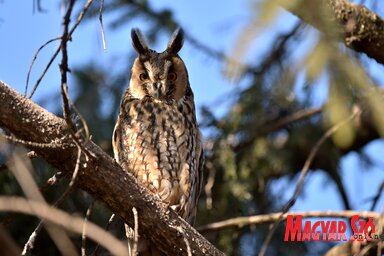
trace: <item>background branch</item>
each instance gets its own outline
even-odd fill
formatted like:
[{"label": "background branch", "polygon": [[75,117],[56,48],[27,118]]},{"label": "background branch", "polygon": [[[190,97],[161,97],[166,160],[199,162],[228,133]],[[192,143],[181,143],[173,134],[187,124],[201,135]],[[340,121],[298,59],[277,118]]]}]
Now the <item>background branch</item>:
[{"label": "background branch", "polygon": [[277,219],[275,223],[271,225],[268,233],[261,248],[259,254],[261,256],[265,255],[268,246],[277,227],[279,223],[282,219],[283,214],[287,212],[295,203],[300,194],[304,184],[305,177],[306,177],[313,160],[321,147],[325,141],[341,127],[352,121],[357,116],[361,115],[361,110],[356,108],[354,112],[346,119],[336,124],[329,129],[327,131],[316,143],[308,156],[300,173],[299,179],[296,185],[294,193],[282,209],[282,212],[279,219]]},{"label": "background branch", "polygon": [[[17,197],[8,197],[0,196],[0,211],[10,211],[23,213],[37,216],[68,230],[81,234],[84,222],[80,217],[71,216],[67,213],[52,207],[43,202],[35,201]],[[88,237],[100,243],[112,253],[115,255],[127,255],[127,251],[124,245],[119,241],[99,227],[92,223],[87,223],[87,228],[89,231]]]},{"label": "background branch", "polygon": [[[369,57],[376,60],[379,63],[384,64],[384,22],[382,18],[362,5],[355,4],[344,0],[300,0],[293,3],[290,1],[280,1],[281,6],[291,12],[305,22],[315,27],[329,36],[333,37],[337,36],[340,41],[343,41],[346,46],[358,52],[364,53]],[[338,24],[340,26],[334,26]]]},{"label": "background branch", "polygon": [[376,220],[383,217],[379,213],[371,211],[360,211],[346,210],[344,211],[319,211],[297,212],[288,212],[284,214],[280,212],[267,214],[250,216],[233,218],[222,221],[211,223],[197,228],[198,231],[204,233],[212,231],[218,231],[223,229],[232,228],[242,228],[246,226],[262,224],[268,223],[272,223],[278,220],[281,215],[281,220],[286,220],[288,215],[296,216],[300,215],[304,218],[350,218],[355,215],[358,215],[362,218],[372,218]]}]

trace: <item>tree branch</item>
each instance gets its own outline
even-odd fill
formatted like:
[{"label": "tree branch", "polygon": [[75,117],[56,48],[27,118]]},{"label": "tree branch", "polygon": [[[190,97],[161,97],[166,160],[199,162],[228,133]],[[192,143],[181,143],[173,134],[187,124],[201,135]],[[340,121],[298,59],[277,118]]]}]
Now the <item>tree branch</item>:
[{"label": "tree branch", "polygon": [[295,190],[293,194],[286,204],[282,207],[282,212],[279,219],[275,223],[270,226],[269,231],[265,239],[258,255],[260,256],[264,256],[267,250],[268,244],[269,244],[276,229],[280,221],[282,220],[283,214],[287,213],[288,211],[295,203],[300,194],[303,187],[305,178],[307,175],[312,162],[320,148],[327,139],[339,129],[343,126],[352,121],[361,114],[361,109],[356,108],[349,117],[337,123],[327,130],[325,134],[318,140],[311,150],[306,160],[305,161],[300,173],[299,179],[296,185]]},{"label": "tree branch", "polygon": [[[29,200],[18,197],[8,197],[0,196],[0,211],[9,211],[22,213],[36,216],[52,224],[56,224],[56,228],[60,226],[67,230],[80,234],[81,234],[84,223],[83,219],[69,214],[61,210],[53,208],[44,202],[35,200]],[[93,223],[88,223],[89,235],[94,241],[99,242],[114,255],[127,255],[127,250],[124,244]],[[66,255],[74,255],[75,251],[71,253],[66,252]],[[1,254],[5,256],[9,254]]]},{"label": "tree branch", "polygon": [[248,138],[233,146],[234,150],[241,150],[249,146],[254,142],[256,138],[261,137],[285,127],[290,124],[301,120],[309,118],[313,116],[322,112],[324,107],[314,107],[316,108],[306,109],[300,110],[290,115],[271,122],[266,123],[260,127]]},{"label": "tree branch", "polygon": [[[384,23],[383,19],[373,12],[363,6],[343,0],[300,0],[294,1],[295,5],[290,1],[280,1],[282,7],[293,13],[305,22],[315,27],[329,36],[333,37],[337,36],[339,40],[342,40],[346,46],[358,52],[364,53],[369,57],[376,60],[379,63],[384,64]],[[335,26],[337,22],[340,26]]]},{"label": "tree branch", "polygon": [[[192,255],[224,255],[211,244],[186,222],[182,219],[164,203],[138,184],[133,176],[123,171],[121,167],[114,160],[91,141],[86,141],[84,146],[90,154],[88,158],[82,156],[75,185],[89,193],[106,204],[113,212],[121,217],[123,221],[132,226],[134,225],[134,217],[131,208],[135,207],[140,215],[141,220],[139,228],[139,233],[146,238],[151,240],[160,250],[170,255],[188,255],[188,249],[185,242],[187,238]],[[18,93],[4,83],[0,81],[0,101],[3,105],[0,109],[0,126],[7,129],[20,139],[37,143],[48,143],[60,141],[63,146],[50,148],[34,146],[29,147],[49,163],[64,173],[70,176],[75,168],[78,149],[70,135],[70,130],[65,121],[44,109]],[[176,230],[182,228],[184,235]]]},{"label": "tree branch", "polygon": [[362,218],[371,218],[377,220],[382,217],[379,213],[371,211],[360,211],[347,210],[343,211],[320,211],[298,212],[289,212],[282,215],[281,212],[259,215],[240,217],[238,217],[208,224],[196,229],[200,232],[204,233],[212,231],[218,231],[223,229],[232,228],[240,228],[253,225],[271,223],[276,222],[281,216],[281,220],[286,220],[288,215],[296,216],[300,215],[304,218],[345,218],[347,219],[353,217],[354,215],[358,215]]}]

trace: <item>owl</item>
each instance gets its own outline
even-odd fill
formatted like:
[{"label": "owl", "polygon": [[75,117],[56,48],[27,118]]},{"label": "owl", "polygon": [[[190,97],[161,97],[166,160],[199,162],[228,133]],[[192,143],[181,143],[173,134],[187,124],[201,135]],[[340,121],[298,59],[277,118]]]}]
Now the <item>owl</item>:
[{"label": "owl", "polygon": [[133,64],[129,85],[122,98],[118,118],[113,135],[113,149],[115,158],[124,170],[134,175],[139,183],[148,189],[166,203],[188,222],[193,225],[195,217],[197,203],[202,184],[202,174],[204,158],[201,138],[196,119],[193,93],[189,83],[187,68],[178,54],[183,45],[184,35],[182,29],[177,29],[173,34],[164,52],[159,53],[149,48],[141,33],[138,29],[132,29],[131,34],[133,46],[138,55]]}]

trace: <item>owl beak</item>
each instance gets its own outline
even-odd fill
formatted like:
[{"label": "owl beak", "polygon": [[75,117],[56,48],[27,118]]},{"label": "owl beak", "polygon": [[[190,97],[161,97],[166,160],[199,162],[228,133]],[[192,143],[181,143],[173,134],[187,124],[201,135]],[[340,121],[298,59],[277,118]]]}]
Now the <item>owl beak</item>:
[{"label": "owl beak", "polygon": [[157,99],[161,99],[161,98],[163,95],[163,86],[161,82],[157,82],[154,84],[154,88],[156,93],[156,97]]}]

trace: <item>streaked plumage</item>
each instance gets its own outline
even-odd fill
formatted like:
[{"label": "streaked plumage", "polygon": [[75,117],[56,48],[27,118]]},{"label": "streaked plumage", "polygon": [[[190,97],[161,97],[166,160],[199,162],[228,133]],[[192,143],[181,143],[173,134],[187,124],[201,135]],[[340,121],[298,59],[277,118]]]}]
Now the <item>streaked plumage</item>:
[{"label": "streaked plumage", "polygon": [[201,138],[196,119],[193,93],[189,84],[187,69],[178,54],[183,44],[183,32],[179,29],[175,31],[164,52],[158,53],[148,47],[139,30],[133,29],[131,33],[133,45],[138,54],[132,68],[129,86],[123,96],[119,114],[113,137],[113,146],[115,158],[126,171],[130,172],[137,178],[138,182],[157,195],[163,201],[167,203],[183,218],[190,223],[194,222],[198,197],[201,189],[202,177],[203,156]]}]

